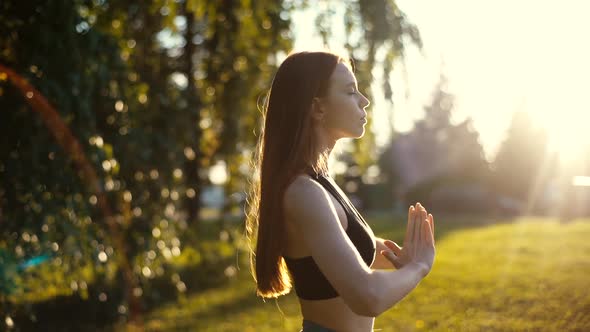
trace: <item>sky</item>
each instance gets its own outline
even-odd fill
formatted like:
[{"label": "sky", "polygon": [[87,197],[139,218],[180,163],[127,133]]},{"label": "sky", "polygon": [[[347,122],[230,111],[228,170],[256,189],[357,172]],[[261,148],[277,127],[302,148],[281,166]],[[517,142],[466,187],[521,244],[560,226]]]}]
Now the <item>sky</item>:
[{"label": "sky", "polygon": [[[397,5],[420,30],[424,46],[422,51],[410,46],[406,53],[405,71],[397,70],[392,74],[395,108],[385,102],[375,89],[372,104],[377,144],[385,144],[390,134],[386,113],[393,112],[395,130],[402,132],[411,130],[414,121],[423,116],[423,106],[428,104],[442,72],[449,79],[448,91],[455,96],[454,122],[471,117],[487,155],[491,159],[502,141],[514,111],[520,110],[531,113],[535,125],[547,128],[552,136],[552,148],[557,149],[567,158],[574,158],[583,144],[590,144],[590,134],[586,133],[590,124],[590,100],[585,93],[590,85],[590,45],[587,34],[590,30],[590,21],[585,17],[590,11],[590,1],[580,0],[515,1],[501,0],[490,1],[446,0],[396,0]],[[295,50],[319,48],[323,46],[314,28],[314,8],[295,13],[292,18],[295,35]],[[336,20],[333,26],[334,38],[329,46],[334,49],[341,47],[342,26]]]}]

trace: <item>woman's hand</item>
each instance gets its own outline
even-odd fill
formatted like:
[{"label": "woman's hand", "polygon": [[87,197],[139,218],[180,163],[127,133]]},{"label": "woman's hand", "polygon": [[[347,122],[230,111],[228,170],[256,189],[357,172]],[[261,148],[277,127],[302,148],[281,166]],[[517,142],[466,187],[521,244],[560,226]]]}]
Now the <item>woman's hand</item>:
[{"label": "woman's hand", "polygon": [[394,265],[397,270],[408,264],[414,263],[424,267],[426,276],[431,269],[434,261],[435,252],[434,235],[434,219],[432,215],[427,213],[426,209],[418,202],[415,207],[411,206],[409,209],[408,222],[403,247],[399,247],[394,241],[387,240],[383,243],[391,250],[382,250],[381,253]]}]

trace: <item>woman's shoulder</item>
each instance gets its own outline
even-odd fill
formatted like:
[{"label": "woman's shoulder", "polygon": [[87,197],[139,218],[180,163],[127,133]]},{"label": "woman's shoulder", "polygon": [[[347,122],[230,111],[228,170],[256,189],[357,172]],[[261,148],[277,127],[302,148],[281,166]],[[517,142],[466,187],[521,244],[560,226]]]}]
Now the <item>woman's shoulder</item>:
[{"label": "woman's shoulder", "polygon": [[299,209],[303,207],[308,207],[322,205],[324,200],[326,203],[328,198],[326,190],[310,175],[306,173],[301,173],[296,176],[287,187],[285,191],[283,203],[286,209],[291,211]]},{"label": "woman's shoulder", "polygon": [[312,175],[305,173],[300,173],[294,177],[287,187],[285,191],[286,196],[297,196],[317,190],[319,185]]}]

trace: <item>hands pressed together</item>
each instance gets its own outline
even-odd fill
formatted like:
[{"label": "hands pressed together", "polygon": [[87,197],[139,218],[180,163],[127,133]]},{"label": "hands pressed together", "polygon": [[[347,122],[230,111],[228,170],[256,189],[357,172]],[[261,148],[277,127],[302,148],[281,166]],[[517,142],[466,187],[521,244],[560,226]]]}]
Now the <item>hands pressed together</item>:
[{"label": "hands pressed together", "polygon": [[424,269],[424,277],[428,274],[432,268],[435,254],[434,228],[434,219],[432,214],[428,214],[425,208],[419,202],[414,206],[410,206],[409,211],[407,228],[402,248],[395,241],[387,240],[383,243],[391,250],[382,250],[380,253],[388,259],[394,265],[397,270],[408,264],[416,264],[420,266]]}]

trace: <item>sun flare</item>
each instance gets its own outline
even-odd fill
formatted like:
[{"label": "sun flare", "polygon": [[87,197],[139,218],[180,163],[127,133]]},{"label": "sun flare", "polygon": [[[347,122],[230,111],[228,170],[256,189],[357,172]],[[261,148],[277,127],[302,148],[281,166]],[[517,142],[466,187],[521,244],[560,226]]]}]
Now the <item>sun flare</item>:
[{"label": "sun flare", "polygon": [[[557,152],[561,161],[567,164],[578,161],[582,156],[583,151],[587,151],[590,140],[589,128],[590,124],[590,103],[583,96],[585,95],[575,92],[579,87],[574,80],[569,80],[565,86],[560,86],[556,84],[549,88],[543,89],[539,89],[531,94],[530,98],[534,98],[527,106],[527,110],[537,125],[547,130],[549,137],[549,141],[550,149]],[[553,77],[556,81],[558,77]]]}]

